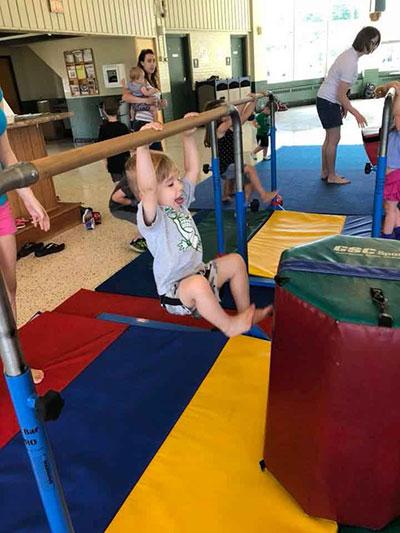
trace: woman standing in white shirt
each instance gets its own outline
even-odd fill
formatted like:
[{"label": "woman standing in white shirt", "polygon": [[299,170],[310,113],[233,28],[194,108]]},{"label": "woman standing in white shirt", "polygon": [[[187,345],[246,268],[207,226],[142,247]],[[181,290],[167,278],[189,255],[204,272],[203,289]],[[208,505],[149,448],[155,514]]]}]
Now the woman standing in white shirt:
[{"label": "woman standing in white shirt", "polygon": [[350,183],[348,179],[337,175],[335,170],[337,146],[340,140],[340,132],[343,118],[349,113],[353,114],[360,128],[366,126],[367,122],[364,116],[352,106],[348,96],[352,84],[356,81],[358,74],[358,61],[361,56],[372,53],[379,46],[381,38],[380,33],[377,29],[371,26],[366,26],[358,33],[351,47],[339,55],[329,70],[327,75],[318,92],[316,104],[319,117],[326,134],[325,140],[322,146],[322,160],[321,179],[333,184],[344,185]]}]

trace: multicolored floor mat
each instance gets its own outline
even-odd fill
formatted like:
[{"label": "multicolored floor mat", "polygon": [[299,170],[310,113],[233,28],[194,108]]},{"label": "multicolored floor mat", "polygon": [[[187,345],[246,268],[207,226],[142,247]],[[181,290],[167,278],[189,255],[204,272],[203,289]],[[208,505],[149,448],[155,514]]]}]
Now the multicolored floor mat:
[{"label": "multicolored floor mat", "polygon": [[[308,517],[291,497],[269,473],[258,468],[263,446],[269,363],[269,342],[243,336],[228,340],[221,333],[206,331],[159,331],[118,325],[90,318],[56,311],[35,319],[25,331],[24,348],[32,363],[41,362],[44,353],[56,354],[46,366],[47,376],[55,388],[65,380],[64,374],[77,377],[64,388],[65,408],[59,420],[47,425],[76,532],[128,531],[193,533],[228,531],[234,533],[266,531],[277,533],[333,533],[338,529],[335,523]],[[0,532],[43,533],[48,529],[22,439],[18,434],[0,450]],[[339,528],[342,533],[367,531],[355,528]],[[395,523],[383,531],[393,533],[399,530]],[[46,381],[42,386],[43,393],[49,385]],[[98,350],[98,343],[105,343],[103,349]]]},{"label": "multicolored floor mat", "polygon": [[[71,315],[67,315],[56,312],[42,314],[24,326],[19,331],[19,337],[24,356],[30,366],[34,368],[42,368],[45,372],[45,379],[37,388],[39,395],[43,394],[50,389],[61,391],[108,346],[126,330],[126,326],[119,324],[103,322],[95,319]],[[4,379],[1,374],[0,379],[0,449],[18,430],[18,425]]]}]

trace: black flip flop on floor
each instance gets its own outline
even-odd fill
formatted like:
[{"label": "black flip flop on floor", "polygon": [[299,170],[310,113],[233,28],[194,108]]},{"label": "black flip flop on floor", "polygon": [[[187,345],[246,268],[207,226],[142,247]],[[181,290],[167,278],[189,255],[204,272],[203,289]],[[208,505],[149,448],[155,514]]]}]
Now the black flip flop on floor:
[{"label": "black flip flop on floor", "polygon": [[44,243],[42,242],[37,243],[33,242],[27,242],[18,250],[17,254],[17,258],[19,259],[28,255],[35,252],[43,247]]},{"label": "black flip flop on floor", "polygon": [[65,244],[63,243],[59,244],[53,243],[49,243],[45,245],[44,245],[39,249],[35,251],[35,257],[42,257],[50,254],[57,253],[65,249]]}]

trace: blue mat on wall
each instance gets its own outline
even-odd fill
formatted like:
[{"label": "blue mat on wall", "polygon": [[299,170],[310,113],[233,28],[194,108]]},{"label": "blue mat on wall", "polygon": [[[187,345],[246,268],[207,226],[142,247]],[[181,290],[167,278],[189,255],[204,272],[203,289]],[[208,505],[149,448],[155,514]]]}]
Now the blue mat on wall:
[{"label": "blue mat on wall", "polygon": [[[320,146],[305,146],[283,147],[277,151],[277,177],[279,193],[283,196],[285,209],[305,212],[350,215],[372,215],[375,174],[365,175],[363,171],[367,158],[362,145],[339,146],[337,170],[340,175],[344,175],[353,182],[347,186],[328,185],[320,179]],[[211,178],[207,178],[196,187],[196,201],[190,206],[194,209],[208,209],[213,208],[213,187]],[[270,191],[270,162],[260,162],[256,166],[259,177],[264,187]],[[234,203],[223,208],[234,209]]]},{"label": "blue mat on wall", "polygon": [[[48,424],[49,437],[55,453],[60,475],[76,532],[102,532],[117,512],[204,379],[227,341],[224,335],[207,331],[197,332],[150,330],[131,326],[63,391],[66,407],[58,421]],[[22,439],[18,434],[0,453],[0,505],[1,515],[0,532],[41,533],[49,531]]]}]

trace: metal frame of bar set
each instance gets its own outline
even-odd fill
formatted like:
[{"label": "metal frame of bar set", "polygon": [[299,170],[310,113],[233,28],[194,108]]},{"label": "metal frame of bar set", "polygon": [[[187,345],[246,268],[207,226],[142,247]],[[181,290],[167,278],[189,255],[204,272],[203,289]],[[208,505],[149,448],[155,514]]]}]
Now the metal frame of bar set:
[{"label": "metal frame of bar set", "polygon": [[[232,110],[229,114],[231,115],[234,137],[234,155],[236,187],[235,202],[237,234],[237,250],[244,259],[248,267],[245,194],[244,195],[243,176],[244,172],[242,134],[241,121],[239,113]],[[211,166],[213,182],[214,200],[214,205],[216,217],[217,245],[217,251],[220,256],[225,253],[221,188],[221,178],[220,174],[217,141],[217,126],[215,121],[212,121],[209,126],[210,130],[211,148]],[[271,146],[271,191],[276,190],[277,184],[276,159],[276,133],[274,95],[271,93],[261,95],[257,98],[264,98],[268,96],[271,112],[270,116],[271,122],[270,132]],[[249,276],[249,281],[251,285],[257,286],[272,287],[275,285],[274,280],[257,276]]]},{"label": "metal frame of bar set", "polygon": [[[62,401],[56,392],[41,398],[37,396],[30,370],[24,359],[18,338],[16,325],[2,276],[0,276],[0,350],[7,384],[47,518],[52,532],[65,533],[74,531],[46,430],[45,421],[56,417],[61,409]],[[161,132],[148,130],[123,136],[36,160],[30,163],[18,163],[0,172],[0,194],[19,188],[32,185],[40,179],[65,172],[136,147],[172,136],[191,128],[211,123],[212,155],[212,165],[216,203],[216,214],[218,227],[222,229],[222,207],[215,121],[225,115],[231,115],[234,134],[234,157],[236,172],[237,249],[247,262],[246,216],[243,183],[243,161],[241,123],[239,114],[234,105],[244,104],[253,101],[251,97],[233,103],[222,105],[218,108],[201,113],[197,116],[179,120],[166,124]],[[374,222],[372,236],[379,236],[382,214],[383,186],[386,167],[387,140],[390,124],[393,100],[395,92],[391,88],[386,97],[383,115],[383,133],[378,162],[374,204]],[[274,106],[271,106],[271,151],[272,189],[276,189],[276,156]],[[222,254],[224,248],[223,233],[219,228],[218,249]],[[263,284],[260,277],[252,280],[254,284]],[[52,402],[53,415],[49,415],[49,406]]]}]

